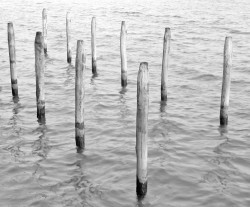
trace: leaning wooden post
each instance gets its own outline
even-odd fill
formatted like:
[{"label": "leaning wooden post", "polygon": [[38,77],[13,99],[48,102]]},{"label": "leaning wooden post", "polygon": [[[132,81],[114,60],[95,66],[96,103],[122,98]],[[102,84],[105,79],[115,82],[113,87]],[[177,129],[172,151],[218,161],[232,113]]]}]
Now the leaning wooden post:
[{"label": "leaning wooden post", "polygon": [[17,80],[16,63],[16,59],[15,42],[15,38],[13,24],[14,23],[10,22],[8,24],[8,41],[9,53],[10,69],[11,81],[12,93],[13,97],[18,97],[18,85]]},{"label": "leaning wooden post", "polygon": [[75,134],[76,146],[82,149],[85,147],[85,138],[84,117],[84,93],[85,95],[84,86],[84,73],[86,66],[86,55],[83,40],[78,40],[77,43],[76,59],[75,66],[76,70],[75,81]]},{"label": "leaning wooden post", "polygon": [[165,28],[164,40],[163,47],[163,54],[162,65],[161,82],[161,101],[167,101],[167,74],[169,61],[170,43],[171,35],[170,28]]},{"label": "leaning wooden post", "polygon": [[66,29],[67,45],[67,62],[70,63],[71,63],[72,58],[71,45],[71,21],[70,14],[71,13],[67,12],[66,17]]},{"label": "leaning wooden post", "polygon": [[224,50],[224,54],[223,73],[223,77],[222,88],[221,97],[220,116],[220,125],[227,125],[228,123],[228,110],[229,104],[230,86],[231,80],[230,73],[232,66],[232,38],[230,37],[226,37],[225,41]]},{"label": "leaning wooden post", "polygon": [[43,31],[44,45],[44,53],[47,54],[47,12],[45,8],[44,8],[42,13],[42,17]]},{"label": "leaning wooden post", "polygon": [[45,103],[44,84],[44,69],[45,65],[44,56],[44,46],[43,37],[41,32],[36,32],[35,45],[35,62],[36,82],[36,90],[37,110],[37,117],[39,121],[44,122],[45,118]]},{"label": "leaning wooden post", "polygon": [[121,64],[121,83],[122,87],[126,87],[127,85],[127,63],[126,46],[126,26],[125,21],[122,21],[121,25],[120,42]]},{"label": "leaning wooden post", "polygon": [[91,41],[92,57],[92,71],[93,75],[96,75],[97,73],[97,68],[96,53],[96,18],[94,17],[92,18],[91,27]]},{"label": "leaning wooden post", "polygon": [[148,125],[148,110],[149,100],[148,71],[148,63],[144,62],[139,65],[140,66],[137,79],[137,105],[136,128],[136,144],[137,166],[137,182],[136,191],[138,196],[140,197],[146,195],[147,191],[147,147]]}]

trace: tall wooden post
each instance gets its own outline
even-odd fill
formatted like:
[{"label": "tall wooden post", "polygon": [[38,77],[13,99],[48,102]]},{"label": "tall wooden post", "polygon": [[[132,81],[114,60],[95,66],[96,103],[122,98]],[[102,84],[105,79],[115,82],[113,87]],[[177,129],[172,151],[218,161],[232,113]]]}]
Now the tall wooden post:
[{"label": "tall wooden post", "polygon": [[44,54],[44,44],[43,40],[44,40],[41,32],[36,32],[35,45],[35,62],[36,82],[36,90],[37,110],[37,117],[39,121],[44,122],[45,120],[45,103],[44,84],[44,69],[45,65]]},{"label": "tall wooden post", "polygon": [[220,116],[220,125],[227,125],[228,123],[228,112],[229,102],[230,88],[231,80],[230,73],[232,66],[232,38],[230,37],[226,37],[225,41],[224,50],[224,56],[223,73],[223,77],[222,88],[221,97]]},{"label": "tall wooden post", "polygon": [[11,82],[12,94],[14,98],[18,98],[18,85],[17,80],[16,63],[16,59],[15,42],[15,36],[14,31],[13,24],[14,23],[10,22],[8,24],[8,40],[9,54],[10,68]]},{"label": "tall wooden post", "polygon": [[121,83],[122,87],[126,87],[127,85],[127,62],[126,45],[126,26],[125,21],[122,21],[121,25],[120,42],[121,64]]},{"label": "tall wooden post", "polygon": [[168,73],[167,75],[169,61],[170,45],[171,35],[170,28],[165,28],[164,40],[163,47],[163,53],[162,66],[161,83],[161,101],[167,101],[167,79]]},{"label": "tall wooden post", "polygon": [[144,62],[139,65],[140,66],[137,79],[137,105],[136,128],[136,144],[137,166],[137,182],[136,191],[138,196],[141,197],[145,196],[147,192],[147,160],[148,152],[147,148],[148,126],[148,112],[149,98],[148,67],[148,63]]},{"label": "tall wooden post", "polygon": [[71,45],[71,21],[70,14],[71,13],[67,12],[66,17],[66,29],[67,45],[67,62],[70,63],[71,63],[72,58]]},{"label": "tall wooden post", "polygon": [[96,52],[96,18],[94,17],[92,18],[91,27],[91,41],[92,57],[92,71],[93,75],[96,75],[97,73],[97,67]]},{"label": "tall wooden post", "polygon": [[44,8],[42,13],[42,17],[43,31],[44,45],[44,53],[47,54],[47,12],[45,8]]},{"label": "tall wooden post", "polygon": [[76,61],[75,66],[76,70],[75,81],[75,134],[76,146],[82,150],[85,146],[85,136],[84,117],[84,97],[85,93],[84,86],[84,73],[86,66],[86,56],[84,44],[83,40],[78,40],[77,42]]}]

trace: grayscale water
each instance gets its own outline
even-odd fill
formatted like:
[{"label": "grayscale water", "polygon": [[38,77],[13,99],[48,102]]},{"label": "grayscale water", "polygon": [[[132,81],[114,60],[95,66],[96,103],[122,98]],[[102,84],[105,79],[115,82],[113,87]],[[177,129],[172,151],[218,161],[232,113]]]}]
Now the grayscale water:
[{"label": "grayscale water", "polygon": [[[245,207],[250,206],[250,45],[250,2],[246,0],[178,0],[139,1],[111,0],[94,1],[72,0],[57,1],[49,0],[14,0],[8,1],[0,0],[0,205],[13,207],[40,206],[129,207],[133,206],[156,207]],[[135,192],[136,178],[135,130],[136,108],[136,81],[140,62],[149,62],[150,82],[148,157],[148,192],[144,200],[138,200]],[[84,152],[78,154],[75,146],[74,115],[74,67],[76,44],[77,39],[82,39],[86,42],[87,58],[85,107],[86,147]],[[36,116],[34,49],[35,32],[42,29],[42,8],[48,9],[48,56],[46,60],[46,125],[39,125]],[[219,112],[222,76],[224,39],[229,35],[233,38],[233,63],[228,128],[219,127]],[[18,103],[13,102],[11,93],[7,36],[7,25],[8,21],[13,21],[15,30],[18,78],[20,99]],[[169,64],[168,101],[166,105],[160,103],[160,83],[163,37],[165,27],[170,27],[172,34],[170,65]],[[120,28],[122,20],[126,21],[128,33],[127,42],[128,64],[128,85],[126,90],[122,90],[120,83],[120,55],[119,44]],[[90,26],[92,15],[97,17],[97,52],[99,77],[91,78]],[[68,66],[66,59],[66,48],[65,19],[67,10],[71,12],[72,20],[73,64]]]}]

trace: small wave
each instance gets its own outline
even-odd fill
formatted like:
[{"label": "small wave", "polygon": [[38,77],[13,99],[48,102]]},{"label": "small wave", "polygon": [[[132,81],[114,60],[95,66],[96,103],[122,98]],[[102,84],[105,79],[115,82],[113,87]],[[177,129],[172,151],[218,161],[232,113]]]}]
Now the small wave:
[{"label": "small wave", "polygon": [[114,13],[122,14],[131,15],[131,16],[134,15],[140,15],[143,13],[139,12],[130,12],[118,11],[114,11]]},{"label": "small wave", "polygon": [[196,76],[190,79],[192,80],[196,80],[209,81],[219,80],[220,78],[219,77],[212,74],[203,74],[201,75]]},{"label": "small wave", "polygon": [[230,30],[230,33],[235,34],[249,35],[250,33],[250,32],[245,32],[238,30]]}]

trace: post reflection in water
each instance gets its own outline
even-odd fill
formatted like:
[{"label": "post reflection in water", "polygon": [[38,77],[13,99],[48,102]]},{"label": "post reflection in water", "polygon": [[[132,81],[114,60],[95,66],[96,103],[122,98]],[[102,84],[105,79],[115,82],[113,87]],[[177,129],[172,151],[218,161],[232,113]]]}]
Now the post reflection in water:
[{"label": "post reflection in water", "polygon": [[39,123],[40,124],[38,128],[35,130],[38,132],[40,132],[40,134],[37,140],[36,139],[32,145],[32,155],[34,155],[36,160],[36,162],[34,162],[34,170],[32,174],[35,177],[39,180],[41,177],[45,175],[45,171],[46,171],[42,165],[40,164],[45,160],[46,160],[51,147],[49,145],[49,140],[46,134],[47,134],[47,129],[46,125]]},{"label": "post reflection in water", "polygon": [[167,102],[165,101],[161,101],[160,104],[160,112],[162,113],[161,116],[163,116],[165,112],[166,114],[167,110]]},{"label": "post reflection in water", "polygon": [[15,161],[16,162],[22,162],[25,153],[24,152],[21,148],[22,148],[23,141],[21,138],[21,134],[22,130],[19,123],[20,122],[19,115],[18,115],[22,108],[21,104],[20,104],[18,99],[12,99],[10,103],[13,107],[12,111],[12,115],[9,120],[8,124],[8,128],[10,129],[12,137],[12,139],[10,139],[6,140],[5,144],[7,145],[5,149],[7,149],[8,150]]},{"label": "post reflection in water", "polygon": [[95,88],[96,90],[96,85],[95,81],[98,76],[98,74],[93,74],[91,78],[91,83],[90,81],[91,85],[95,86],[94,90]]},{"label": "post reflection in water", "polygon": [[18,137],[19,135],[19,134],[21,130],[20,126],[19,128],[18,126],[18,122],[19,118],[18,115],[22,108],[21,103],[19,103],[19,98],[17,97],[13,97],[13,101],[14,103],[12,113],[13,111],[13,115],[10,119],[10,123],[12,126],[12,130]]},{"label": "post reflection in water", "polygon": [[38,123],[40,124],[38,128],[37,127],[36,132],[39,132],[40,134],[37,140],[35,140],[32,146],[32,154],[39,156],[41,159],[37,162],[39,162],[47,158],[48,153],[50,149],[49,142],[49,140],[46,134],[47,134],[47,128],[45,124]]},{"label": "post reflection in water", "polygon": [[65,87],[66,86],[73,84],[75,80],[75,69],[74,71],[75,67],[72,65],[70,64],[66,67],[62,69],[66,69],[66,79],[64,83]]},{"label": "post reflection in water", "polygon": [[84,206],[87,205],[87,206],[94,202],[94,203],[98,203],[97,206],[101,206],[99,202],[101,202],[103,194],[101,187],[101,185],[97,183],[95,183],[94,179],[90,178],[92,177],[89,171],[91,171],[94,169],[88,169],[87,167],[89,160],[87,156],[83,154],[77,154],[75,164],[77,168],[76,169],[73,173],[74,174],[72,178],[71,179],[71,183],[74,187],[80,199],[78,199],[80,203]]},{"label": "post reflection in water", "polygon": [[226,136],[227,136],[228,132],[228,130],[227,125],[223,126],[220,125],[218,129],[218,130],[220,134],[220,136],[223,136],[221,137]]},{"label": "post reflection in water", "polygon": [[128,107],[126,101],[126,95],[127,89],[123,87],[119,93],[120,93],[120,101],[121,105],[120,110],[121,118],[124,119],[125,119],[128,113]]},{"label": "post reflection in water", "polygon": [[135,206],[140,207],[144,207],[144,206],[143,202],[142,204],[143,198],[138,198],[137,203],[137,205]]},{"label": "post reflection in water", "polygon": [[228,131],[227,126],[220,126],[218,129],[221,139],[219,139],[220,143],[216,146],[213,148],[212,155],[209,159],[209,165],[207,169],[207,171],[204,176],[204,182],[210,185],[217,192],[225,194],[229,193],[231,189],[231,185],[230,185],[236,173],[236,168],[233,166],[232,161],[234,159],[234,155],[232,153],[228,152],[228,147],[230,144],[230,140],[228,137]]}]

